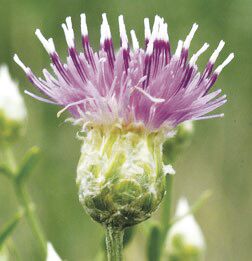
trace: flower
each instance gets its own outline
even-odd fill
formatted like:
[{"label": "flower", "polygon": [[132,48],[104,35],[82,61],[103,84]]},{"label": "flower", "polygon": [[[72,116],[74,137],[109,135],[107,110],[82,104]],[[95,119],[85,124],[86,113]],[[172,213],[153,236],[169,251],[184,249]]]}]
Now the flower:
[{"label": "flower", "polygon": [[206,42],[189,60],[189,49],[191,41],[198,27],[197,23],[192,25],[192,29],[184,41],[179,40],[176,51],[172,54],[169,40],[167,23],[157,15],[155,19],[153,29],[151,33],[148,17],[144,19],[145,31],[145,48],[140,48],[134,30],[131,29],[132,49],[128,42],[123,16],[119,16],[119,26],[121,45],[119,51],[115,53],[106,14],[102,15],[100,50],[95,53],[91,47],[89,40],[85,14],[81,14],[81,21],[82,43],[84,52],[78,53],[75,43],[75,38],[70,16],[66,18],[66,24],[62,24],[68,47],[69,55],[65,64],[60,58],[55,48],[52,38],[46,40],[38,28],[35,33],[49,54],[52,62],[51,66],[54,72],[54,76],[45,69],[43,71],[44,79],[38,78],[34,75],[30,68],[25,66],[15,54],[14,59],[25,72],[29,79],[48,99],[36,95],[28,91],[26,93],[39,100],[50,103],[57,104],[64,107],[63,111],[68,109],[77,121],[93,125],[109,125],[120,124],[124,126],[132,125],[137,126],[141,125],[150,132],[173,128],[183,121],[205,119],[224,116],[222,114],[206,115],[222,105],[227,101],[225,95],[219,97],[221,90],[219,89],[211,93],[209,92],[222,70],[233,58],[235,54],[231,53],[223,63],[213,70],[215,62],[224,45],[222,40],[211,56],[203,72],[198,72],[196,62],[201,54],[210,46]]},{"label": "flower", "polygon": [[221,90],[208,93],[224,67],[233,59],[234,55],[230,54],[226,60],[213,71],[214,64],[224,44],[222,40],[212,55],[203,73],[199,73],[196,64],[197,59],[208,47],[207,43],[188,60],[190,44],[198,25],[194,24],[184,42],[180,40],[175,53],[171,52],[167,25],[162,18],[156,15],[152,31],[150,30],[149,19],[144,19],[145,33],[145,48],[140,48],[135,32],[131,29],[132,49],[129,44],[123,17],[119,15],[119,26],[121,45],[119,51],[115,53],[106,13],[102,15],[100,49],[97,53],[92,49],[89,40],[85,14],[81,14],[81,28],[83,52],[77,51],[71,17],[66,17],[66,23],[62,25],[68,47],[68,56],[65,64],[60,58],[56,50],[52,38],[47,40],[37,28],[35,33],[45,48],[51,58],[53,74],[43,69],[44,79],[36,77],[30,68],[25,66],[16,54],[13,59],[24,71],[29,79],[46,98],[27,91],[29,95],[41,101],[59,105],[63,107],[58,116],[67,109],[73,115],[72,119],[75,124],[81,124],[84,132],[83,143],[80,160],[77,169],[77,183],[79,190],[79,199],[88,214],[95,220],[108,227],[112,226],[121,229],[138,223],[148,218],[158,207],[163,197],[165,190],[165,177],[166,173],[175,174],[170,165],[164,166],[162,156],[162,146],[166,138],[166,134],[171,132],[177,125],[189,120],[197,120],[224,116],[223,114],[211,115],[205,115],[226,103],[226,95],[220,96]]},{"label": "flower", "polygon": [[59,257],[54,248],[50,242],[48,242],[47,245],[47,254],[46,261],[60,261],[63,260]]},{"label": "flower", "polygon": [[18,88],[18,84],[14,81],[12,79],[9,73],[8,67],[5,64],[0,67],[0,142],[10,142],[16,139],[20,135],[27,117],[27,113],[23,98],[20,94]]},{"label": "flower", "polygon": [[188,202],[185,198],[181,198],[178,203],[176,211],[176,218],[183,218],[176,222],[171,228],[168,233],[166,241],[166,252],[168,253],[170,260],[202,260],[206,247],[204,237],[200,228],[192,214],[187,214],[190,210]]}]

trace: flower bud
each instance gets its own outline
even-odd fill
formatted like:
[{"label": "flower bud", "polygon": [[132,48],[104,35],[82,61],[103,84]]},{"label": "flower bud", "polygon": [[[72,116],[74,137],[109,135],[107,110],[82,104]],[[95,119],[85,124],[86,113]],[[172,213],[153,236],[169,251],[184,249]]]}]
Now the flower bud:
[{"label": "flower bud", "polygon": [[205,245],[205,241],[202,232],[193,215],[188,215],[184,217],[183,216],[188,213],[189,209],[188,201],[184,198],[181,198],[179,201],[176,212],[176,218],[183,218],[176,222],[171,228],[168,233],[166,241],[166,252],[169,258],[167,259],[170,261],[185,261],[189,260],[196,261],[200,261],[204,259],[204,254],[206,246]]},{"label": "flower bud", "polygon": [[165,189],[165,170],[170,168],[164,168],[162,161],[162,138],[160,134],[153,133],[147,134],[140,130],[124,130],[116,127],[110,130],[103,128],[94,128],[88,132],[81,150],[81,155],[77,170],[77,183],[79,187],[79,198],[81,203],[86,211],[94,220],[107,226],[111,226],[121,228],[131,226],[145,220],[150,217],[152,212],[156,210],[160,203],[163,197]]},{"label": "flower bud", "polygon": [[0,143],[6,142],[9,143],[15,141],[22,133],[24,129],[24,125],[27,115],[26,108],[22,97],[19,92],[17,83],[11,79],[7,66],[3,65],[0,68]]}]

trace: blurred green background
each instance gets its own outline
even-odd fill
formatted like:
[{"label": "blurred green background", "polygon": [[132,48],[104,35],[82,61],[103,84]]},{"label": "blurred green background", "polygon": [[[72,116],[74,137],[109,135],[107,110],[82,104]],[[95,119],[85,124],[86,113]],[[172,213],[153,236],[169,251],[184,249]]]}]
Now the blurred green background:
[{"label": "blurred green background", "polygon": [[[49,1],[27,0],[0,0],[0,63],[7,63],[11,70],[12,76],[19,81],[21,89],[33,90],[22,72],[12,60],[13,53],[18,53],[23,62],[41,76],[41,69],[50,65],[47,54],[33,33],[39,27],[47,38],[53,37],[58,51],[64,57],[66,53],[66,45],[61,25],[66,16],[72,16],[76,35],[80,35],[80,13],[86,12],[91,42],[95,47],[99,47],[99,33],[102,13],[107,12],[116,47],[119,43],[117,17],[124,13],[127,29],[135,28],[138,38],[143,39],[143,18],[150,17],[152,22],[155,14],[163,16],[169,25],[169,33],[172,46],[176,44],[177,40],[185,38],[193,22],[197,22],[201,26],[192,44],[191,52],[196,51],[206,40],[213,51],[221,38],[227,43],[219,59],[219,63],[231,52],[235,53],[235,60],[225,69],[216,85],[222,88],[228,96],[228,103],[221,109],[226,115],[221,119],[197,122],[195,135],[192,144],[180,157],[175,165],[177,172],[175,182],[174,203],[180,195],[186,196],[191,203],[206,189],[213,189],[213,196],[197,215],[208,245],[207,261],[246,261],[252,259],[252,207],[252,162],[251,158],[252,146],[252,74],[251,70],[252,52],[252,0],[222,0],[196,1],[180,0],[175,1],[155,0],[120,0],[101,1],[95,0],[53,0]],[[29,183],[29,189],[36,203],[41,222],[48,238],[53,244],[60,255],[68,260],[92,260],[97,251],[97,246],[103,234],[102,227],[92,222],[82,209],[78,201],[75,183],[76,168],[81,144],[75,137],[76,129],[69,124],[63,124],[63,118],[57,119],[56,114],[59,108],[44,104],[25,96],[29,114],[26,137],[14,147],[18,160],[29,147],[37,144],[42,150],[42,156],[39,164]],[[14,240],[23,260],[37,260],[38,251],[36,243],[24,219],[23,220],[14,233]],[[0,175],[0,226],[17,210],[17,202],[12,187],[7,179]],[[145,243],[142,236],[138,234],[131,245],[126,249],[127,260],[145,260]],[[210,51],[199,62],[201,69],[210,55]]]}]

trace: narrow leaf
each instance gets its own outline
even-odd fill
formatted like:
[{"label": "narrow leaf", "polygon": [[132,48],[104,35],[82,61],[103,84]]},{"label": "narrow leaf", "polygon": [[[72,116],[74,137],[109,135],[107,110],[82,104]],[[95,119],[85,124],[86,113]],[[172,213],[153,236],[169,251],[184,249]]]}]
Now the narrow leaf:
[{"label": "narrow leaf", "polygon": [[183,216],[172,219],[170,223],[170,226],[174,225],[177,222],[181,220],[189,215],[194,214],[205,204],[212,195],[212,191],[211,190],[207,190],[205,191],[204,191],[193,205],[191,206],[189,211],[183,215]]},{"label": "narrow leaf", "polygon": [[130,228],[126,228],[124,233],[123,242],[123,246],[125,247],[129,244],[132,239],[134,235],[135,229],[134,231],[134,227],[128,227]]},{"label": "narrow leaf", "polygon": [[7,165],[3,164],[1,164],[0,167],[0,174],[1,174],[9,178],[12,178],[14,176],[11,170]]},{"label": "narrow leaf", "polygon": [[14,215],[14,217],[1,228],[0,233],[0,247],[2,246],[4,242],[11,234],[16,227],[23,215],[23,211],[19,211],[18,213]]},{"label": "narrow leaf", "polygon": [[16,179],[18,183],[22,183],[23,182],[28,178],[38,161],[39,157],[40,149],[37,147],[32,147],[26,154],[24,158],[20,168],[17,175]]},{"label": "narrow leaf", "polygon": [[147,253],[148,261],[159,261],[161,256],[162,237],[162,234],[160,226],[156,224],[151,228],[149,238],[147,244]]}]

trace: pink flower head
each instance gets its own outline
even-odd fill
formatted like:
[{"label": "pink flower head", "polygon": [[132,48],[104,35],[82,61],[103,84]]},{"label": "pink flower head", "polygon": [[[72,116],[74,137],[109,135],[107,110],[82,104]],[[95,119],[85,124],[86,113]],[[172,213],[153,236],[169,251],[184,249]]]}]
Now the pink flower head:
[{"label": "pink flower head", "polygon": [[123,17],[119,15],[120,49],[115,53],[106,14],[102,15],[100,50],[95,53],[91,47],[89,40],[85,14],[81,14],[81,28],[83,52],[78,52],[76,48],[74,33],[70,16],[66,18],[66,24],[62,24],[68,47],[68,56],[65,64],[60,58],[55,48],[52,38],[46,40],[38,28],[35,33],[47,51],[51,59],[52,74],[43,69],[44,79],[38,78],[34,75],[30,68],[25,66],[15,54],[14,59],[25,72],[30,81],[37,87],[40,92],[49,98],[43,98],[25,90],[25,92],[38,100],[59,105],[65,107],[61,112],[67,109],[77,121],[99,125],[110,125],[119,123],[125,125],[141,125],[149,131],[156,131],[162,128],[175,128],[179,123],[189,120],[197,120],[224,116],[222,114],[206,115],[222,105],[226,102],[226,95],[219,96],[222,90],[209,92],[222,70],[234,57],[233,53],[229,55],[225,61],[214,70],[214,65],[217,58],[224,45],[222,40],[211,56],[203,72],[199,73],[196,63],[197,59],[209,46],[206,42],[189,60],[189,49],[191,41],[198,27],[197,23],[192,25],[192,29],[184,41],[179,40],[175,53],[171,52],[168,33],[168,27],[163,18],[156,15],[152,31],[151,31],[148,18],[144,18],[145,34],[145,48],[140,48],[134,30],[130,31],[132,42],[132,49],[129,44]]}]

